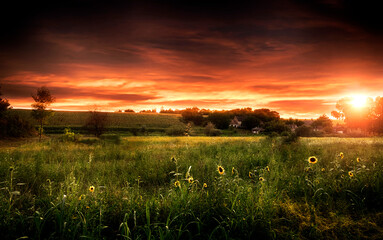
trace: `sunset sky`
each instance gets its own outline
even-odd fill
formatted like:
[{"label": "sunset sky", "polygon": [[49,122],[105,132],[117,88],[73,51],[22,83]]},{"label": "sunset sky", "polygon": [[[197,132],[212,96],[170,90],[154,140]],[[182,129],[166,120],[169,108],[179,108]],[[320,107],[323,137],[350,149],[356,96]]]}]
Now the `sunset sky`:
[{"label": "sunset sky", "polygon": [[98,1],[94,0],[64,1],[16,1],[11,5],[1,7],[0,72],[1,91],[14,108],[29,108],[33,100],[30,95],[39,87],[46,86],[57,99],[51,108],[70,110],[91,110],[96,104],[99,109],[111,111],[122,109],[182,108],[193,107],[216,109],[229,109],[245,107],[268,108],[278,111],[282,117],[312,118],[334,110],[336,101],[343,97],[356,95],[383,96],[383,30],[380,9],[377,5],[360,5],[361,1],[338,1],[334,0],[312,1],[248,1],[182,1]]}]

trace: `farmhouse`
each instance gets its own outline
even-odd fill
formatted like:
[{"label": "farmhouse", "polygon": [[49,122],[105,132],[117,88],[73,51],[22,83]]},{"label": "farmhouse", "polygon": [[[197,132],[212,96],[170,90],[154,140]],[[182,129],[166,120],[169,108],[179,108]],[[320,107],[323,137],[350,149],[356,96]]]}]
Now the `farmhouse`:
[{"label": "farmhouse", "polygon": [[235,116],[231,121],[229,125],[231,127],[237,128],[241,127],[242,121],[243,120],[242,117],[238,116]]}]

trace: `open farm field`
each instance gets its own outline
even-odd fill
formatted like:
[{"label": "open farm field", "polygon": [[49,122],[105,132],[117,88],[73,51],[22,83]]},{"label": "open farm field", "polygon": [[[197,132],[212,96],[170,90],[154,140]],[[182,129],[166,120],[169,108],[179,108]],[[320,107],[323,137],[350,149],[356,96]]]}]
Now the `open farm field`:
[{"label": "open farm field", "polygon": [[[156,131],[160,132],[164,132],[166,128],[173,126],[185,126],[179,119],[181,115],[173,114],[138,113],[114,113],[108,113],[106,127],[108,131],[121,132],[125,132],[129,131],[132,132],[139,131],[142,127],[147,131],[152,132]],[[45,129],[45,133],[63,134],[65,128],[68,127],[77,132],[86,132],[83,128],[89,116],[89,112],[63,111],[55,111],[53,116],[48,121],[44,127]],[[37,126],[37,121],[31,117],[31,110],[12,109],[12,112],[19,114],[22,118],[26,119]]]},{"label": "open farm field", "polygon": [[63,142],[54,139],[41,142],[22,143],[18,146],[1,146],[0,151],[0,229],[3,239],[16,239],[22,237],[37,239],[77,239],[81,238],[104,239],[383,239],[383,161],[383,138],[344,139],[338,138],[301,138],[298,143],[286,144],[279,138],[247,137],[126,137],[118,145],[100,140],[90,144]]}]

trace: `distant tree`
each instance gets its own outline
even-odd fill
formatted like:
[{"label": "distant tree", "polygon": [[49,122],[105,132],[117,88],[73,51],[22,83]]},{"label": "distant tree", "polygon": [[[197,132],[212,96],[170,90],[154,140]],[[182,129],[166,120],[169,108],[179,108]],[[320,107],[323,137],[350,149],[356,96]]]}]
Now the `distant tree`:
[{"label": "distant tree", "polygon": [[331,119],[325,114],[319,117],[319,118],[312,122],[311,126],[315,129],[319,129],[319,128],[323,130],[328,133],[334,132],[333,131],[333,124]]},{"label": "distant tree", "polygon": [[279,113],[275,111],[271,111],[270,109],[257,109],[255,110],[254,111],[254,115],[263,122],[276,121],[280,119],[280,117]]},{"label": "distant tree", "polygon": [[127,112],[131,112],[134,113],[135,111],[131,109],[127,109],[123,111],[127,113]]},{"label": "distant tree", "polygon": [[200,113],[198,108],[194,107],[192,108],[188,108],[183,111],[182,114],[183,121],[186,123],[190,122],[194,123],[194,125],[200,126],[203,124],[204,120],[204,118],[202,114]]},{"label": "distant tree", "polygon": [[383,98],[378,96],[373,103],[373,105],[369,115],[371,122],[370,130],[377,133],[383,133]]},{"label": "distant tree", "polygon": [[49,117],[53,115],[53,111],[47,109],[49,105],[53,103],[55,99],[51,94],[49,90],[44,86],[42,87],[37,89],[37,93],[31,96],[33,97],[34,101],[36,102],[32,104],[33,111],[32,109],[32,117],[36,119],[38,121],[39,125],[39,140],[41,140],[41,138],[43,131],[43,126],[45,122]]},{"label": "distant tree", "polygon": [[258,127],[260,126],[262,122],[257,116],[253,115],[248,115],[250,116],[245,117],[243,121],[242,122],[241,126],[246,129],[249,130],[253,129],[254,127]]},{"label": "distant tree", "polygon": [[367,130],[371,120],[370,115],[371,105],[373,104],[373,100],[371,98],[367,99],[367,102],[365,107],[357,108],[353,106],[352,102],[352,98],[346,97],[348,98],[343,98],[341,99],[336,103],[336,107],[337,111],[332,111],[331,115],[336,118],[344,120],[347,126],[347,127],[356,129],[359,128],[365,130]]},{"label": "distant tree", "polygon": [[292,131],[290,129],[283,121],[279,120],[275,120],[267,122],[263,125],[264,130],[263,132],[267,134],[277,133],[280,134],[284,132],[288,132]]},{"label": "distant tree", "polygon": [[1,90],[0,92],[0,136],[5,136],[7,131],[7,126],[6,128],[7,123],[6,114],[7,116],[7,111],[10,105],[10,104],[7,99],[1,97],[2,95]]},{"label": "distant tree", "polygon": [[89,116],[86,122],[85,126],[91,134],[93,134],[97,137],[99,137],[104,133],[106,129],[107,119],[108,116],[107,113],[95,110],[89,112]]},{"label": "distant tree", "polygon": [[311,126],[303,125],[301,126],[300,126],[295,130],[295,134],[300,137],[308,137],[313,136],[313,130]]},{"label": "distant tree", "polygon": [[209,115],[207,119],[212,123],[219,129],[227,129],[229,126],[231,119],[231,114],[227,112],[214,112],[210,114]]}]

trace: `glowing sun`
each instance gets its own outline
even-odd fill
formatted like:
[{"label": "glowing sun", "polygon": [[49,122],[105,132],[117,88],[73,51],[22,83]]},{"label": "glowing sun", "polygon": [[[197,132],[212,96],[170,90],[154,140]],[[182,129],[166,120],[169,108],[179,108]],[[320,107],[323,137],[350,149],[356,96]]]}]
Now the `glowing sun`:
[{"label": "glowing sun", "polygon": [[355,108],[360,108],[365,106],[366,105],[367,97],[363,95],[355,95],[354,97],[353,95],[351,102],[352,106],[357,107]]}]

